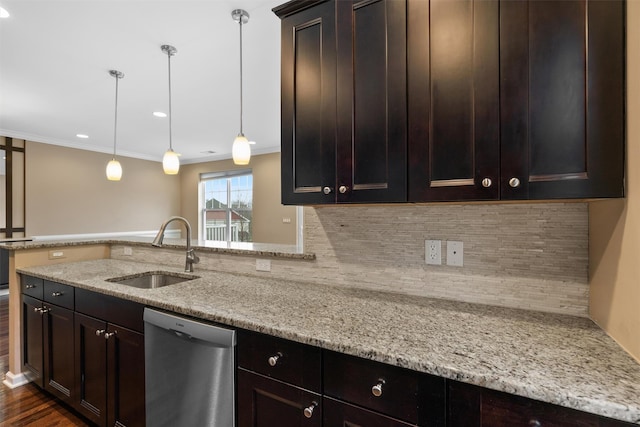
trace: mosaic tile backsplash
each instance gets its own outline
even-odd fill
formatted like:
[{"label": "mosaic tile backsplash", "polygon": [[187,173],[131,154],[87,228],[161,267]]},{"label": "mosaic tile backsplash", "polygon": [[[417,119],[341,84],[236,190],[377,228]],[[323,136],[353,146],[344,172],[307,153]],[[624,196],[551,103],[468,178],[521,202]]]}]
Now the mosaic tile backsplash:
[{"label": "mosaic tile backsplash", "polygon": [[[271,273],[255,272],[255,257],[204,253],[197,268],[263,275],[312,283],[325,283],[343,287],[353,287],[405,294],[584,316],[588,316],[588,207],[586,203],[531,203],[527,204],[473,204],[332,206],[304,208],[304,251],[316,253],[316,260],[311,261],[280,258],[271,258]],[[122,255],[122,246],[113,245],[112,258],[164,263],[169,259],[179,265],[184,262],[184,252],[167,249],[136,247],[133,257]],[[464,246],[464,267],[446,266],[446,241],[462,241]],[[425,243],[426,239],[442,241],[442,266],[425,265]]]}]

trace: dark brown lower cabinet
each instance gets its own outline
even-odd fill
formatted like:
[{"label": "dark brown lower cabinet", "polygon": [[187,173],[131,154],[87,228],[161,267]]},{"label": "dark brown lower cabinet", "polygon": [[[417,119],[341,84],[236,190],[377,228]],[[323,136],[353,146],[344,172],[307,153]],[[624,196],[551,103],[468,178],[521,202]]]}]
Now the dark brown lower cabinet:
[{"label": "dark brown lower cabinet", "polygon": [[320,395],[292,385],[258,374],[239,368],[237,381],[238,387],[237,397],[238,417],[238,427],[296,426],[303,426],[318,427],[322,426],[322,399]]},{"label": "dark brown lower cabinet", "polygon": [[145,426],[144,361],[144,335],[138,332],[75,312],[75,334],[77,344],[75,354],[76,362],[76,384],[77,388],[75,406],[82,414],[99,426]]},{"label": "dark brown lower cabinet", "polygon": [[108,409],[108,426],[145,426],[145,389],[144,348],[144,334],[116,325],[109,324],[106,334],[115,334],[108,340],[107,349],[107,368],[108,376],[107,387]]},{"label": "dark brown lower cabinet", "polygon": [[448,381],[448,427],[534,427],[538,426],[551,427],[630,427],[635,424],[623,422],[543,402],[453,381]]},{"label": "dark brown lower cabinet", "polygon": [[44,379],[43,372],[44,367],[43,358],[44,354],[43,343],[43,336],[42,301],[23,294],[23,314],[22,318],[23,338],[23,365],[22,370],[25,376],[31,381],[41,387],[44,387],[43,380]]},{"label": "dark brown lower cabinet", "polygon": [[23,295],[23,370],[28,379],[51,393],[63,401],[69,402],[73,399],[74,381],[74,367],[73,348],[74,344],[73,323],[73,311]]},{"label": "dark brown lower cabinet", "polygon": [[103,336],[107,323],[75,312],[75,336],[77,344],[75,350],[75,357],[78,362],[76,366],[76,394],[77,398],[75,403],[77,410],[90,420],[100,426],[105,426],[107,422],[107,380],[106,349],[107,343]]},{"label": "dark brown lower cabinet", "polygon": [[[45,280],[43,293],[43,280],[26,276],[22,278],[23,284],[23,372],[31,381],[73,407],[90,421],[99,426],[145,427],[145,375],[144,362],[143,305]],[[52,299],[66,307],[62,307],[51,303]]]},{"label": "dark brown lower cabinet", "polygon": [[406,427],[415,425],[352,405],[329,398],[323,397],[323,419],[325,427],[326,426],[370,427],[368,426],[385,427]]},{"label": "dark brown lower cabinet", "polygon": [[68,403],[73,400],[74,380],[74,344],[73,311],[65,308],[44,303],[43,308],[44,336],[44,388],[55,396]]}]

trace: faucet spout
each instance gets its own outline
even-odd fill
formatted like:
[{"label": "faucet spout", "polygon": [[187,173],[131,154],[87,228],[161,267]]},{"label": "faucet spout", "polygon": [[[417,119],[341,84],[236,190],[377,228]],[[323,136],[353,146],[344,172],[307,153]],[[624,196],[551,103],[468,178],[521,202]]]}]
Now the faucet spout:
[{"label": "faucet spout", "polygon": [[152,245],[158,247],[162,247],[163,240],[167,225],[176,220],[185,224],[186,232],[186,238],[187,244],[186,251],[185,272],[193,272],[193,264],[199,263],[199,259],[191,245],[191,227],[189,222],[185,218],[178,216],[172,216],[162,224],[157,234],[152,242]]}]

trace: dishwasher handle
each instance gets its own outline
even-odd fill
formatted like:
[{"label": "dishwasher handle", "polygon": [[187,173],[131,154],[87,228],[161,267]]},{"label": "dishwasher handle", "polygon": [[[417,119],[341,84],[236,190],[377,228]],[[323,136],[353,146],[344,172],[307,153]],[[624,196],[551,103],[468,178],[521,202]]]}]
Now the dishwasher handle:
[{"label": "dishwasher handle", "polygon": [[198,339],[215,345],[219,347],[234,347],[236,344],[236,334],[235,330],[229,329],[182,317],[148,308],[145,308],[143,318],[145,324],[149,324],[170,331],[179,336],[189,339]]}]

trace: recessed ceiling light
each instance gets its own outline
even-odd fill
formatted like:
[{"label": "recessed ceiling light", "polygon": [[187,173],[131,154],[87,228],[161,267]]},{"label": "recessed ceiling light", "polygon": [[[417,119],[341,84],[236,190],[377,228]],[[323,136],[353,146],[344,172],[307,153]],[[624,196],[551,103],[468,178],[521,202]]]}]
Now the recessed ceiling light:
[{"label": "recessed ceiling light", "polygon": [[6,18],[10,17],[10,15],[8,11],[2,7],[0,7],[0,18]]},{"label": "recessed ceiling light", "polygon": [[77,134],[76,137],[83,139],[88,139],[89,137],[88,135],[84,134]]},{"label": "recessed ceiling light", "polygon": [[156,117],[164,118],[167,117],[167,114],[163,112],[153,112],[153,115]]}]

